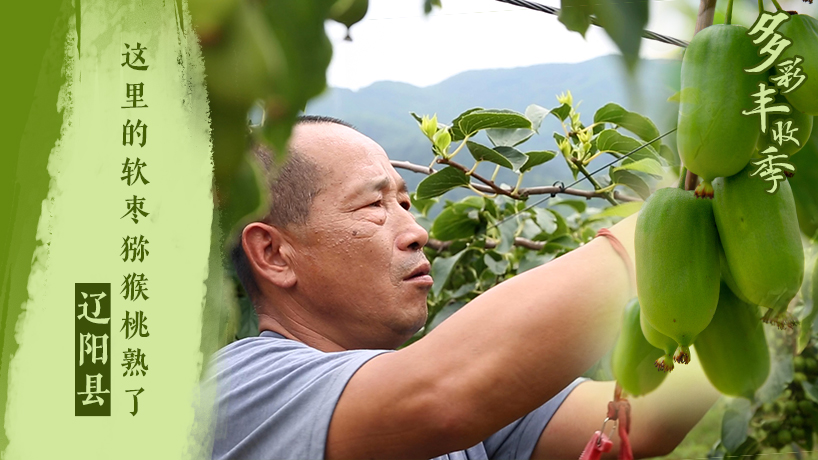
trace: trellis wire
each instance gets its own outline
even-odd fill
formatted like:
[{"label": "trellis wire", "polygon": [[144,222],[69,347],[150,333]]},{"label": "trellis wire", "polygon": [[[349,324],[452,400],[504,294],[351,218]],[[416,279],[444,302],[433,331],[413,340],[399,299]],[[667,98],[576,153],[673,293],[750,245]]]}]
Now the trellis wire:
[{"label": "trellis wire", "polygon": [[[554,15],[558,15],[561,9],[526,0],[496,0],[496,1],[550,14]],[[645,38],[680,47],[685,48],[688,46],[688,42],[678,39],[653,32],[647,30],[643,30],[642,35]],[[595,17],[591,16],[591,25],[600,26],[599,22]]]}]

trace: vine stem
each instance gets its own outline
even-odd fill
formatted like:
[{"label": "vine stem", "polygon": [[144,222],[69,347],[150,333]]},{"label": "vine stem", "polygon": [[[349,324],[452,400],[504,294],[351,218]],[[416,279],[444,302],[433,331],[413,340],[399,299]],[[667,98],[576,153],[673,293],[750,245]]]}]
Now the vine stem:
[{"label": "vine stem", "polygon": [[491,181],[494,182],[498,173],[500,169],[500,165],[497,165],[495,168],[494,172],[491,177]]},{"label": "vine stem", "polygon": [[726,13],[725,20],[725,24],[730,25],[732,21],[733,0],[728,0],[727,10]]},{"label": "vine stem", "polygon": [[496,192],[494,195],[490,196],[487,194],[482,192],[476,188],[471,184],[467,186],[474,192],[480,196],[486,198],[493,198],[497,196]]},{"label": "vine stem", "polygon": [[447,159],[451,159],[455,157],[461,150],[466,144],[470,137],[470,135],[466,135],[460,144],[450,156],[446,157]]},{"label": "vine stem", "polygon": [[511,193],[515,195],[518,193],[524,174],[525,173],[520,173],[518,177],[518,179],[517,183],[515,187]]},{"label": "vine stem", "polygon": [[586,132],[590,130],[591,130],[597,126],[606,123],[604,122],[595,122],[590,125],[579,131],[577,131],[577,133]]},{"label": "vine stem", "polygon": [[[585,176],[594,187],[598,191],[604,188],[590,175],[590,174],[585,167],[581,162],[576,162],[575,164],[580,172]],[[605,193],[605,199],[608,201],[614,206],[620,204],[612,197],[610,192],[607,193]]]},{"label": "vine stem", "polygon": [[780,5],[777,0],[772,0],[772,1],[775,6],[778,12],[779,11],[784,11],[782,7]]},{"label": "vine stem", "polygon": [[758,0],[758,7],[759,15],[763,14],[764,12],[763,0]]},{"label": "vine stem", "polygon": [[687,169],[684,165],[682,167],[678,184],[678,188],[684,190],[685,188],[685,181],[686,177]]},{"label": "vine stem", "polygon": [[[697,33],[707,27],[712,25],[715,12],[716,0],[701,0],[699,7],[695,32]],[[685,190],[694,190],[698,181],[698,176],[689,170],[686,172],[685,185]]]}]

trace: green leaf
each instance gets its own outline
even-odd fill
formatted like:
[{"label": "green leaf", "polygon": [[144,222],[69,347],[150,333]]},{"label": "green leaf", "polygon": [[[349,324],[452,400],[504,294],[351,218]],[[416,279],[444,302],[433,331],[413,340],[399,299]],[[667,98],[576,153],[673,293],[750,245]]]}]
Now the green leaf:
[{"label": "green leaf", "polygon": [[538,225],[545,233],[551,234],[557,230],[557,223],[556,218],[552,212],[546,209],[542,208],[534,208],[535,218]]},{"label": "green leaf", "polygon": [[[440,131],[447,131],[444,129],[439,130],[439,126],[437,120],[437,116],[435,115],[431,118],[424,116],[421,120],[421,131],[431,140],[435,141],[435,135]],[[449,138],[449,144],[450,142],[450,136]]]},{"label": "green leaf", "polygon": [[547,162],[554,158],[556,156],[556,152],[550,151],[531,151],[524,154],[528,156],[527,160],[520,169],[520,172],[524,173],[528,171],[534,167]]},{"label": "green leaf", "polygon": [[760,445],[756,439],[749,435],[746,440],[726,457],[728,458],[737,460],[741,458],[756,458],[761,451]]},{"label": "green leaf", "polygon": [[650,195],[650,189],[646,182],[640,177],[635,174],[625,170],[615,170],[611,167],[610,174],[612,182],[618,184],[626,186],[635,192],[644,200],[647,200]]},{"label": "green leaf", "polygon": [[433,278],[434,282],[431,290],[434,295],[438,295],[441,291],[448,281],[456,264],[467,252],[471,251],[471,249],[465,249],[452,256],[448,257],[437,257],[432,261],[430,274]]},{"label": "green leaf", "polygon": [[[479,109],[462,115],[455,120],[452,131],[452,141],[460,140],[459,135],[473,135],[480,131],[485,129],[496,128],[510,129],[515,128],[531,128],[531,123],[524,115],[510,110],[492,109],[487,110]],[[458,132],[456,133],[454,128],[456,125]]]},{"label": "green leaf", "polygon": [[496,275],[501,275],[505,273],[508,267],[509,263],[506,259],[501,257],[499,261],[496,261],[488,251],[484,256],[483,260],[489,270]]},{"label": "green leaf", "polygon": [[498,211],[497,203],[492,199],[484,196],[484,207],[485,211],[489,213],[495,219],[499,216]]},{"label": "green leaf", "polygon": [[424,216],[421,215],[420,217],[416,217],[416,223],[417,223],[423,227],[428,233],[429,231],[430,233],[433,222],[428,217]]},{"label": "green leaf", "polygon": [[813,277],[813,271],[816,267],[816,263],[812,257],[806,265],[806,271],[802,285],[801,290],[804,303],[803,317],[799,318],[800,323],[799,332],[797,340],[797,353],[800,354],[806,347],[811,340],[814,323],[818,314],[818,309],[812,294],[814,289],[812,281]]},{"label": "green leaf", "polygon": [[[465,302],[461,301],[459,302],[453,302],[446,305],[436,313],[428,327],[427,333],[436,327],[465,305]],[[462,288],[471,287],[470,291],[476,287],[476,283],[470,283],[472,284],[462,286]],[[452,298],[460,297],[456,293],[453,293]]]},{"label": "green leaf", "polygon": [[507,253],[513,246],[514,240],[519,224],[516,216],[503,222],[497,226],[500,234],[500,241],[495,250],[500,253]]},{"label": "green leaf", "polygon": [[549,241],[543,249],[547,252],[570,251],[580,246],[570,235],[564,235],[557,238],[555,238]]},{"label": "green leaf", "polygon": [[486,134],[494,146],[504,146],[513,147],[524,142],[533,136],[535,132],[531,129],[525,128],[507,129],[493,128],[486,130]]},{"label": "green leaf", "polygon": [[541,266],[554,259],[554,254],[540,254],[534,251],[526,251],[523,256],[518,265],[517,274],[519,274],[531,269]]},{"label": "green leaf", "polygon": [[[780,395],[793,379],[793,363],[791,351],[787,350],[787,352],[771,353],[771,368],[767,379],[760,389],[756,393],[756,399],[762,403],[771,401],[775,399]],[[770,350],[775,352],[776,350]]]},{"label": "green leaf", "polygon": [[667,164],[677,169],[681,164],[680,158],[668,145],[662,144],[659,149],[659,156],[664,159]]},{"label": "green leaf", "polygon": [[539,237],[544,240],[547,236],[539,226],[535,222],[533,218],[523,220],[522,228],[519,236],[523,238],[530,239],[536,239],[534,238]]},{"label": "green leaf", "polygon": [[479,285],[485,289],[490,287],[496,285],[498,281],[497,280],[498,275],[494,274],[492,271],[487,268],[480,274],[479,281]]},{"label": "green leaf", "polygon": [[569,233],[570,229],[564,217],[560,214],[552,210],[548,210],[554,215],[557,223],[557,228],[550,236],[552,240],[560,237]]},{"label": "green leaf", "polygon": [[452,206],[443,210],[434,221],[432,228],[432,236],[442,241],[447,241],[473,237],[479,225],[479,221],[469,215],[469,213],[460,212]]},{"label": "green leaf", "polygon": [[531,122],[533,130],[538,132],[542,122],[549,113],[549,110],[536,104],[532,104],[527,107],[525,111],[525,115]]},{"label": "green leaf", "polygon": [[488,161],[510,169],[514,168],[511,162],[504,156],[499,153],[495,150],[472,141],[466,141],[466,146],[469,151],[476,161]]},{"label": "green leaf", "polygon": [[[275,149],[285,150],[286,141],[289,136],[291,124],[295,122],[299,113],[311,98],[320,94],[326,89],[326,71],[332,58],[332,45],[325,32],[325,21],[334,2],[330,1],[288,2],[271,1],[267,2],[256,2],[259,8],[263,8],[265,14],[256,16],[271,26],[279,42],[286,59],[286,76],[282,78],[272,78],[273,85],[268,88],[279,93],[269,100],[272,110],[268,110],[267,122],[283,128],[278,135],[273,136]],[[244,5],[252,5],[254,2],[238,2]],[[305,53],[305,48],[311,51]]]},{"label": "green leaf", "polygon": [[452,203],[452,207],[458,210],[458,212],[465,212],[470,209],[474,209],[483,210],[485,202],[483,198],[479,196],[469,196],[453,204]]},{"label": "green leaf", "polygon": [[[761,451],[761,446],[758,442],[758,440],[751,436],[748,436],[741,445],[737,447],[735,451],[732,452],[724,458],[735,460],[743,460],[749,458],[757,458]],[[808,439],[812,437],[812,433],[810,433]],[[813,449],[807,448],[808,451]]]},{"label": "green leaf", "polygon": [[528,156],[517,150],[512,147],[503,147],[501,146],[494,149],[496,151],[506,158],[512,165],[515,172],[520,172],[520,169],[525,165],[528,160]]},{"label": "green leaf", "polygon": [[461,186],[467,186],[469,183],[469,179],[462,170],[452,167],[447,167],[427,177],[419,183],[416,194],[417,198],[423,200],[439,196],[448,191]]},{"label": "green leaf", "polygon": [[642,38],[641,36],[649,16],[649,4],[647,0],[594,0],[593,9],[598,21],[620,50],[629,69],[633,69],[639,57],[639,51]]},{"label": "green leaf", "polygon": [[573,209],[578,213],[584,212],[587,206],[586,200],[568,200],[565,199],[557,201],[552,201],[552,206],[556,206],[561,205],[567,206]]},{"label": "green leaf", "polygon": [[818,388],[807,381],[800,382],[801,383],[807,397],[814,402],[818,403]]},{"label": "green leaf", "polygon": [[732,452],[739,448],[748,436],[749,424],[752,418],[753,414],[750,401],[744,398],[736,398],[731,400],[723,416],[722,425],[721,441],[728,452]]},{"label": "green leaf", "polygon": [[561,8],[558,16],[558,20],[565,25],[568,30],[578,32],[584,37],[587,30],[591,23],[590,16],[592,12],[591,0],[561,0]]},{"label": "green leaf", "polygon": [[483,110],[485,110],[479,107],[467,110],[459,115],[452,121],[452,125],[450,131],[452,137],[452,141],[455,142],[463,140],[465,138],[465,134],[460,128],[460,121],[466,116],[472,113]]},{"label": "green leaf", "polygon": [[550,113],[556,117],[561,121],[564,121],[569,115],[571,110],[571,106],[565,103],[560,106],[551,110]]},{"label": "green leaf", "polygon": [[[613,152],[622,155],[628,154],[643,144],[643,142],[628,136],[623,135],[617,131],[612,129],[606,129],[600,133],[596,140],[597,147],[600,151]],[[622,162],[636,161],[643,158],[650,158],[656,160],[658,155],[655,150],[651,145],[647,145],[629,156]]]},{"label": "green leaf", "polygon": [[611,206],[596,214],[587,219],[588,222],[599,220],[610,217],[627,217],[639,211],[644,203],[641,201],[634,201],[620,204],[615,206]]},{"label": "green leaf", "polygon": [[646,117],[637,113],[628,111],[622,107],[614,103],[610,103],[597,110],[594,116],[594,123],[602,122],[611,123],[626,129],[645,141],[650,141],[658,137],[660,133],[658,129],[653,122]]},{"label": "green leaf", "polygon": [[440,129],[434,133],[431,139],[440,152],[447,152],[448,148],[451,143],[451,135],[448,129]]},{"label": "green leaf", "polygon": [[639,160],[627,163],[623,163],[622,166],[616,167],[615,166],[614,171],[626,170],[643,172],[659,178],[663,177],[665,173],[658,161],[649,158],[645,158]]},{"label": "green leaf", "polygon": [[477,281],[472,281],[472,282],[461,285],[459,288],[451,293],[451,298],[458,298],[468,294],[475,290],[477,286]]},{"label": "green leaf", "polygon": [[428,16],[432,12],[434,8],[438,8],[438,9],[442,8],[441,0],[424,0],[424,14]]},{"label": "green leaf", "polygon": [[422,215],[426,216],[433,205],[437,203],[440,200],[437,198],[431,198],[422,200],[417,198],[416,193],[410,193],[410,199],[411,205]]}]

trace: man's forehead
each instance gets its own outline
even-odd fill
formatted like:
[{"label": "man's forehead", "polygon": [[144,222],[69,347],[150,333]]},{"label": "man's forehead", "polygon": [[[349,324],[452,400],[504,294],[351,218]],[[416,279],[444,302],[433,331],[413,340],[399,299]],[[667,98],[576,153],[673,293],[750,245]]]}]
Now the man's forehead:
[{"label": "man's forehead", "polygon": [[408,193],[408,188],[404,180],[391,165],[385,151],[372,139],[349,127],[332,123],[310,123],[296,125],[291,141],[293,147],[301,153],[310,157],[319,164],[326,166],[333,177],[329,182],[344,183],[351,187],[351,196],[367,192],[385,190],[393,183],[399,192]]},{"label": "man's forehead", "polygon": [[295,126],[290,142],[293,147],[301,153],[309,155],[320,162],[325,157],[333,158],[358,156],[376,154],[386,155],[382,148],[372,139],[349,127],[335,123],[323,122],[321,123],[300,123]]}]

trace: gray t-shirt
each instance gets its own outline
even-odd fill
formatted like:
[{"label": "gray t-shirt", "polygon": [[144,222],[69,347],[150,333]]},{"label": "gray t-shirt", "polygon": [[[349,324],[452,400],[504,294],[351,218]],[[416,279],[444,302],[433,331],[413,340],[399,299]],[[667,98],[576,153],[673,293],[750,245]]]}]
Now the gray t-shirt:
[{"label": "gray t-shirt", "polygon": [[[337,402],[349,379],[367,360],[391,350],[356,350],[326,353],[267,330],[259,336],[236,341],[214,354],[209,373],[202,385],[217,385],[217,413],[213,451],[213,459],[256,460],[323,460],[330,421]],[[464,451],[453,452],[437,458],[443,460],[526,459],[530,457],[540,435],[553,415],[570,391],[585,379],[577,379],[544,405],[498,431],[482,442]]]}]

